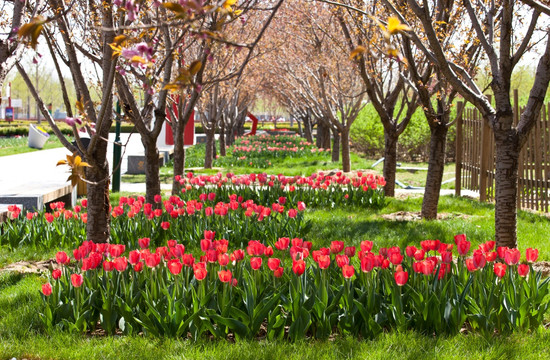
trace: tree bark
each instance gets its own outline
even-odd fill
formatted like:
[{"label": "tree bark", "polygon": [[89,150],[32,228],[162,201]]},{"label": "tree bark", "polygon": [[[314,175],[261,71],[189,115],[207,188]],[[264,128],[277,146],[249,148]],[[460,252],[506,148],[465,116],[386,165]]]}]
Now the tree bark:
[{"label": "tree bark", "polygon": [[341,132],[342,154],[342,170],[345,172],[350,172],[351,170],[350,148],[349,141],[349,128],[345,127],[343,131]]},{"label": "tree bark", "polygon": [[151,137],[142,137],[142,142],[144,146],[145,150],[145,162],[146,184],[146,202],[153,204],[155,204],[154,199],[155,195],[160,195],[161,191],[159,173],[160,169],[159,162],[159,154],[158,149],[156,145],[156,138],[154,139]]},{"label": "tree bark", "polygon": [[501,130],[495,129],[494,133],[496,149],[495,200],[495,238],[497,247],[506,246],[512,248],[517,247],[517,235],[516,231],[517,211],[517,191],[518,169],[518,161],[520,149],[517,133],[513,129],[505,130]]},{"label": "tree bark", "polygon": [[312,128],[311,124],[311,120],[309,116],[305,116],[301,119],[303,120],[304,134],[305,138],[308,142],[313,143]]},{"label": "tree bark", "polygon": [[333,144],[332,149],[332,162],[339,162],[340,158],[340,135],[337,129],[333,128],[332,129]]},{"label": "tree bark", "polygon": [[[178,121],[171,123],[175,124],[174,153],[173,164],[174,172],[174,177],[177,175],[183,176],[185,169],[185,158],[184,135],[184,129],[188,122],[180,121],[183,119],[178,119]],[[172,186],[172,195],[178,195],[181,190],[181,186],[177,180],[173,179]]]},{"label": "tree bark", "polygon": [[429,162],[426,183],[421,212],[421,216],[426,219],[437,219],[438,204],[444,170],[445,160],[445,151],[448,128],[447,125],[448,121],[442,120],[430,127],[431,133],[429,152]]},{"label": "tree bark", "polygon": [[[104,243],[109,242],[110,234],[110,222],[109,175],[109,167],[106,161],[101,165],[97,165],[86,169],[86,178],[89,182],[87,185],[87,222],[86,226],[87,234],[87,240],[97,243]],[[96,159],[106,159],[106,149],[107,143],[102,141],[96,147]],[[100,152],[105,153],[105,155],[98,154]]]},{"label": "tree bark", "polygon": [[206,142],[205,159],[204,168],[207,169],[211,169],[213,164],[213,156],[214,156],[213,152],[215,144],[214,141],[214,133],[213,131],[211,132],[206,132]]},{"label": "tree bark", "polygon": [[397,151],[398,135],[393,132],[391,133],[386,130],[384,131],[385,139],[384,162],[383,173],[386,183],[384,190],[385,196],[390,197],[394,197],[395,195],[396,166],[397,162]]},{"label": "tree bark", "polygon": [[219,139],[220,147],[220,156],[226,156],[226,138],[225,123],[225,119],[223,116],[220,122],[220,135]]}]

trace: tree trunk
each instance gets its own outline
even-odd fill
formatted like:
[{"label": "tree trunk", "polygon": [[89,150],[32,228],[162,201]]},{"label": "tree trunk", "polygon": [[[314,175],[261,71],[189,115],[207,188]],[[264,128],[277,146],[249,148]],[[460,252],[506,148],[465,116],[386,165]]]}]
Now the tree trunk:
[{"label": "tree trunk", "polygon": [[445,160],[445,151],[448,128],[447,125],[448,121],[443,120],[430,127],[431,133],[429,152],[429,162],[426,183],[421,212],[421,216],[426,219],[437,219],[437,214],[438,204],[444,170]]},{"label": "tree trunk", "polygon": [[495,129],[494,133],[496,149],[495,197],[495,231],[496,247],[506,246],[512,248],[517,247],[517,190],[518,168],[518,161],[520,149],[518,136],[515,130],[501,130]]},{"label": "tree trunk", "polygon": [[[97,243],[104,243],[109,242],[110,234],[110,210],[109,187],[110,183],[109,178],[109,164],[105,161],[102,166],[94,166],[86,169],[86,178],[90,183],[87,184],[87,222],[86,226],[87,236],[87,240]],[[96,149],[99,152],[106,152],[106,143],[101,142],[97,144]],[[105,155],[98,154],[94,157],[98,159],[102,158],[105,159]]]},{"label": "tree trunk", "polygon": [[220,124],[220,135],[219,139],[220,147],[220,156],[226,156],[226,142],[225,123],[225,119],[222,117]]},{"label": "tree trunk", "polygon": [[323,144],[323,138],[325,129],[324,124],[320,121],[318,121],[317,126],[316,139],[315,143],[316,143],[317,148],[322,148]]},{"label": "tree trunk", "polygon": [[390,197],[394,197],[395,195],[396,166],[397,160],[397,147],[398,137],[393,130],[391,134],[386,130],[384,130],[385,139],[384,162],[383,173],[386,183],[384,190],[385,196]]},{"label": "tree trunk", "polygon": [[304,131],[305,138],[308,142],[313,143],[312,128],[311,124],[311,120],[309,116],[305,116],[301,119],[303,119],[303,123]]},{"label": "tree trunk", "polygon": [[332,162],[339,162],[340,158],[340,135],[337,129],[333,128],[332,129],[333,144],[332,149]]},{"label": "tree trunk", "polygon": [[215,144],[214,141],[214,132],[206,131],[206,142],[205,159],[204,168],[206,169],[210,169],[212,168],[213,160],[213,152]]},{"label": "tree trunk", "polygon": [[343,131],[341,132],[342,154],[342,170],[345,172],[350,172],[351,170],[350,150],[349,141],[349,128],[345,127]]},{"label": "tree trunk", "polygon": [[[185,169],[185,158],[184,135],[184,129],[187,123],[182,122],[180,118],[178,121],[172,123],[175,124],[174,145],[174,163],[173,167],[174,171],[174,177],[178,175],[183,177]],[[181,190],[181,186],[179,182],[174,179],[172,185],[172,195],[178,195]]]},{"label": "tree trunk", "polygon": [[154,140],[148,136],[146,137],[142,136],[142,142],[144,146],[145,150],[145,164],[146,186],[146,202],[153,204],[155,204],[154,199],[154,195],[160,195],[161,191],[159,173],[160,169],[159,162],[159,154],[158,149],[156,145],[156,139]]}]

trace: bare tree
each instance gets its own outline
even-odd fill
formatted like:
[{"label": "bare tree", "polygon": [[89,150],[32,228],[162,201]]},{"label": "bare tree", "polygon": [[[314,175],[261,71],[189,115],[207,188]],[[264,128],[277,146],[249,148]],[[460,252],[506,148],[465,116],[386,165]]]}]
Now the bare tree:
[{"label": "bare tree", "polygon": [[[550,82],[550,30],[546,25],[541,36],[546,42],[539,59],[533,86],[529,94],[529,99],[517,125],[514,124],[510,88],[513,69],[537,39],[535,35],[542,13],[546,16],[550,15],[550,9],[537,1],[524,1],[529,7],[512,0],[493,1],[486,3],[467,1],[458,2],[451,0],[418,1],[406,0],[408,7],[422,25],[423,33],[419,35],[411,34],[411,38],[439,68],[449,83],[468,101],[478,108],[493,132],[496,146],[495,231],[497,246],[517,247],[517,211],[516,206],[519,153],[532,129],[539,114]],[[490,85],[496,104],[492,105],[472,77],[464,68],[446,53],[438,33],[436,18],[441,9],[451,9],[457,6],[464,6],[468,15],[468,19],[474,31],[489,65],[492,78]],[[406,17],[389,1],[384,1],[399,17],[402,22],[407,22]]]}]

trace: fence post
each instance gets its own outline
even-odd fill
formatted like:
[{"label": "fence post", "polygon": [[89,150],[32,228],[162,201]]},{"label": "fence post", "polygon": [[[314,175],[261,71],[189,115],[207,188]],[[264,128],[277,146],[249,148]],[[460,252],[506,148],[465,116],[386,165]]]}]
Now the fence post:
[{"label": "fence post", "polygon": [[[489,154],[491,153],[490,144],[491,146],[490,138],[491,134],[491,130],[485,118],[483,118],[482,121],[483,125],[482,126],[481,142],[480,167],[480,185],[479,183],[480,201],[485,203],[487,200],[487,186],[489,163]],[[491,95],[487,96],[489,102],[491,102]]]},{"label": "fence post", "polygon": [[461,195],[461,175],[462,171],[463,149],[463,135],[462,130],[463,118],[464,102],[460,101],[457,105],[457,115],[455,146],[455,196],[460,197]]}]

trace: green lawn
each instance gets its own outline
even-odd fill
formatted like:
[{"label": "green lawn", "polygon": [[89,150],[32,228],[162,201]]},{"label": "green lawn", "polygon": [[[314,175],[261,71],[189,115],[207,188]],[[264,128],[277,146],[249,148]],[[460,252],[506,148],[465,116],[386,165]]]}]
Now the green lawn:
[{"label": "green lawn", "polygon": [[[17,154],[29,152],[40,151],[40,149],[36,149],[28,147],[28,137],[24,136],[19,137],[10,137],[0,138],[0,156],[14,155]],[[55,148],[64,147],[55,135],[51,135],[45,144],[43,149],[51,149]]]}]

